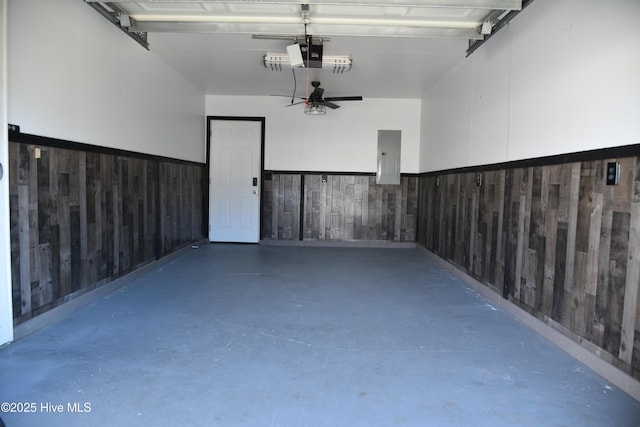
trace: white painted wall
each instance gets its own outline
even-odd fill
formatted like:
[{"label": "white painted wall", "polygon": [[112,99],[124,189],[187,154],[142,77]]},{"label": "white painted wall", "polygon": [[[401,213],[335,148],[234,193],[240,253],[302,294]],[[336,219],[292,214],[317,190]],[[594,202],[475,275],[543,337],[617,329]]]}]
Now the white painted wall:
[{"label": "white painted wall", "polygon": [[115,27],[81,0],[21,0],[9,2],[9,122],[20,125],[22,132],[73,141],[195,161],[204,161],[204,95],[151,52],[146,50]]},{"label": "white painted wall", "polygon": [[10,247],[10,238],[8,168],[8,153],[6,103],[7,99],[6,58],[7,27],[6,16],[6,0],[0,0],[0,129],[2,129],[0,140],[0,163],[3,169],[0,179],[0,345],[13,340],[13,324],[11,290]]},{"label": "white painted wall", "polygon": [[618,0],[607,2],[596,0],[537,0],[506,27],[444,78],[439,84],[424,95],[423,103],[420,171],[430,171],[523,159],[616,146],[640,143],[640,27],[636,24],[640,13],[640,3],[636,0]]},{"label": "white painted wall", "polygon": [[210,116],[252,116],[265,117],[265,169],[272,170],[355,172],[375,172],[377,164],[377,131],[381,129],[402,131],[401,173],[415,173],[419,172],[420,124],[421,99],[367,99],[360,101],[340,103],[341,108],[329,111],[323,116],[308,116],[303,113],[303,105],[284,107],[290,100],[284,97],[237,97],[212,95],[206,97],[206,113]]}]

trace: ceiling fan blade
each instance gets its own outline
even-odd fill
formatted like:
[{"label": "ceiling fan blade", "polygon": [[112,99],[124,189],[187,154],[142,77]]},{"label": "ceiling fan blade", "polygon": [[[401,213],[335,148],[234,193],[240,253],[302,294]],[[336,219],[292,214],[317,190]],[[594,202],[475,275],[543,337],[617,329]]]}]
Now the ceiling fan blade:
[{"label": "ceiling fan blade", "polygon": [[300,102],[291,103],[284,106],[287,107],[288,107],[296,105],[302,104],[306,102],[306,100],[302,100],[304,101],[298,101]]},{"label": "ceiling fan blade", "polygon": [[[270,94],[270,96],[281,97],[285,97],[290,99],[293,97],[290,95],[274,94]],[[307,98],[295,96],[294,99],[300,99],[304,100]]]},{"label": "ceiling fan blade", "polygon": [[311,94],[309,95],[309,99],[314,101],[319,102],[322,100],[322,96],[324,92],[324,89],[320,87],[315,87],[315,88]]},{"label": "ceiling fan blade", "polygon": [[327,101],[326,99],[321,103],[324,105],[332,109],[336,109],[341,107],[340,106],[329,101]]},{"label": "ceiling fan blade", "polygon": [[360,96],[344,96],[342,97],[326,97],[325,100],[334,101],[362,101],[364,97]]}]

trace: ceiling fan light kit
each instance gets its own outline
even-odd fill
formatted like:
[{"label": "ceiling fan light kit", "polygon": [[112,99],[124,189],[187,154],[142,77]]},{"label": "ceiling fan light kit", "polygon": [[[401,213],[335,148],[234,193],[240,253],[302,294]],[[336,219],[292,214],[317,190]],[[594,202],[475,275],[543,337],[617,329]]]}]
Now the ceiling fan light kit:
[{"label": "ceiling fan light kit", "polygon": [[325,115],[326,113],[326,109],[325,105],[317,103],[307,103],[306,105],[305,103],[304,113],[308,115]]}]

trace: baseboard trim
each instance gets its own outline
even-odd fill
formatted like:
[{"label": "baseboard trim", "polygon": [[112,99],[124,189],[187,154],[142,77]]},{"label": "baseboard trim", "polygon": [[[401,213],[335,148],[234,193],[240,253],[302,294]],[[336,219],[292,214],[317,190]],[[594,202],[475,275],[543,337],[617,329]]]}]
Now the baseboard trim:
[{"label": "baseboard trim", "polygon": [[146,265],[125,275],[92,290],[81,294],[58,306],[20,324],[14,327],[14,342],[68,315],[74,311],[111,293],[143,276],[153,270],[172,261],[201,244],[209,243],[207,239],[202,240],[189,244]]},{"label": "baseboard trim", "polygon": [[414,248],[418,245],[414,242],[400,242],[376,240],[372,241],[337,241],[315,240],[272,240],[266,239],[259,242],[260,245],[273,246],[296,246],[319,247],[339,247],[362,248],[398,248],[409,249]]},{"label": "baseboard trim", "polygon": [[552,326],[521,309],[466,273],[422,246],[418,245],[427,257],[445,268],[466,284],[517,319],[555,345],[579,361],[635,399],[640,401],[640,382],[628,374],[607,362],[582,345],[563,334]]}]

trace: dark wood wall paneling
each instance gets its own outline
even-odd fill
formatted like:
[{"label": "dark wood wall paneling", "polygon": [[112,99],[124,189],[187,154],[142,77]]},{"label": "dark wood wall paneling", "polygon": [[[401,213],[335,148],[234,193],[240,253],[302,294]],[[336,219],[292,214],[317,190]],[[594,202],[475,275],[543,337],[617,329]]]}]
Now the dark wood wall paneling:
[{"label": "dark wood wall paneling", "polygon": [[205,210],[203,203],[203,186],[206,172],[204,168],[169,162],[164,162],[159,165],[160,171],[159,175],[160,185],[159,208],[160,228],[160,255],[165,255],[184,245],[204,238],[203,217]]},{"label": "dark wood wall paneling", "polygon": [[[640,271],[640,158],[634,156],[492,170],[428,174],[420,178],[420,215],[418,242],[501,294],[506,280],[509,300],[592,350],[606,360],[640,380],[640,305],[639,301]],[[605,186],[606,163],[615,161],[621,163],[621,182],[615,186]],[[475,182],[479,174],[483,180],[480,186]]]},{"label": "dark wood wall paneling", "polygon": [[270,179],[265,180],[264,201],[263,238],[275,240],[366,241],[391,241],[414,242],[416,237],[418,193],[418,176],[402,176],[400,185],[377,185],[375,176],[367,174],[282,173],[269,172]]},{"label": "dark wood wall paneling", "polygon": [[[10,163],[10,202],[12,277],[14,323],[18,324],[63,303],[74,296],[104,284],[204,236],[202,228],[204,165],[146,156],[109,153],[106,149],[87,151],[84,144],[65,143],[63,147],[11,141],[9,145]],[[35,155],[39,149],[40,159]]]}]

